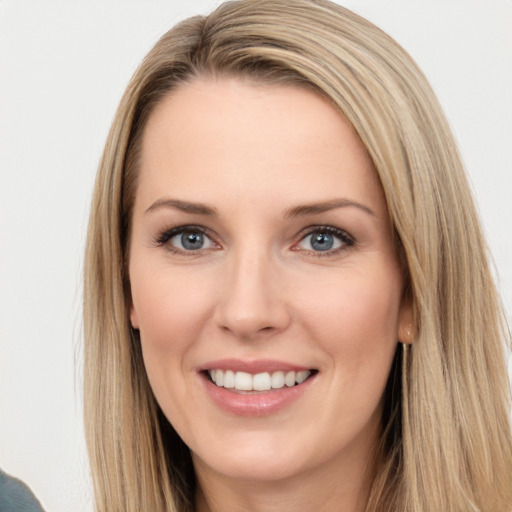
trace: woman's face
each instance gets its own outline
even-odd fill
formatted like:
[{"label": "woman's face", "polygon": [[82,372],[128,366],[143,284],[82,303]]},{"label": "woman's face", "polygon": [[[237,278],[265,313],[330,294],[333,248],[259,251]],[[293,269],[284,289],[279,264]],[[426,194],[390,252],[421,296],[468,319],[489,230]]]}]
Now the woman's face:
[{"label": "woman's face", "polygon": [[199,79],[172,92],[154,109],[143,135],[140,174],[134,207],[129,268],[132,297],[131,322],[140,332],[144,361],[151,386],[165,415],[191,450],[198,473],[257,480],[273,480],[313,471],[331,471],[366,463],[378,438],[383,394],[398,340],[404,338],[409,312],[401,304],[402,278],[383,192],[364,147],[351,127],[327,101],[309,91],[289,86],[258,86],[232,79]]}]

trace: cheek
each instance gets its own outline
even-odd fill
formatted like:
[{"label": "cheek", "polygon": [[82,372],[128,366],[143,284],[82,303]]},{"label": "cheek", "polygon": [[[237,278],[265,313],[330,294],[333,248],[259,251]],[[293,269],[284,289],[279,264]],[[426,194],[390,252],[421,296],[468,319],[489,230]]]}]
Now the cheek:
[{"label": "cheek", "polygon": [[186,350],[197,336],[198,332],[204,325],[204,319],[211,316],[211,295],[200,278],[192,279],[184,273],[167,269],[138,269],[135,263],[131,269],[131,287],[133,306],[137,316],[145,358],[154,353],[157,360],[160,356],[180,353]]},{"label": "cheek", "polygon": [[156,265],[141,265],[138,269],[135,261],[130,269],[132,300],[138,319],[143,360],[149,382],[156,399],[169,419],[179,418],[177,424],[186,429],[181,422],[187,423],[188,417],[189,392],[192,387],[190,380],[195,374],[191,360],[198,343],[207,324],[204,320],[211,316],[211,295],[205,286],[200,286],[201,280],[191,279],[185,273]]},{"label": "cheek", "polygon": [[401,281],[399,273],[389,274],[389,266],[383,276],[375,273],[359,274],[351,271],[350,276],[324,287],[323,293],[315,299],[303,302],[302,307],[305,328],[309,330],[309,335],[328,357],[329,362],[326,367],[326,373],[329,377],[329,390],[325,395],[333,406],[319,412],[318,421],[322,420],[335,426],[334,431],[358,433],[363,427],[380,421],[380,405],[397,345],[397,335],[401,290]]},{"label": "cheek", "polygon": [[347,361],[347,370],[355,369],[357,360],[361,358],[367,359],[369,354],[380,354],[391,351],[396,347],[401,293],[401,279],[398,271],[392,272],[388,266],[382,274],[375,272],[360,273],[350,272],[336,280],[330,280],[319,287],[319,281],[302,295],[301,316],[319,344],[333,357]]}]

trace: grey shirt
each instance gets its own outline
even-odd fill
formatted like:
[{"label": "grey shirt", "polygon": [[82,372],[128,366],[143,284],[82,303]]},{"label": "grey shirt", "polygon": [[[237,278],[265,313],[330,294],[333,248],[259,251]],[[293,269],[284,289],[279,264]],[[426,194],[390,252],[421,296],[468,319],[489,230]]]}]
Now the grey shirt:
[{"label": "grey shirt", "polygon": [[0,469],[0,512],[45,512],[37,499],[28,487],[28,486],[21,481],[8,475]]}]

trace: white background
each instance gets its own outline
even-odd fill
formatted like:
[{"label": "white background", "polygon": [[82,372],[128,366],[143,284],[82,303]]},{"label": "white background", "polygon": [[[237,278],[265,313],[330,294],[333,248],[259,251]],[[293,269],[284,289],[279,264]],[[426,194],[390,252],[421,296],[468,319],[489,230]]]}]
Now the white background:
[{"label": "white background", "polygon": [[[103,143],[121,94],[137,64],[159,36],[181,18],[210,10],[218,1],[156,0],[79,1],[0,0],[0,467],[28,482],[48,512],[90,511],[92,507],[81,421],[81,302],[80,277],[89,198]],[[393,35],[414,57],[430,79],[446,111],[460,145],[496,263],[499,285],[511,320],[512,304],[512,0],[351,0],[343,3]]]}]

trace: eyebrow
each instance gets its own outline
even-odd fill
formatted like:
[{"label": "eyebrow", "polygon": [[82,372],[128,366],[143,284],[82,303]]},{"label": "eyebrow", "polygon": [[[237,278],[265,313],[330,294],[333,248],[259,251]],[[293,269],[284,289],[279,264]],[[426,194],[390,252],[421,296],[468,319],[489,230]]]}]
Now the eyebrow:
[{"label": "eyebrow", "polygon": [[[372,216],[375,216],[375,212],[368,207],[358,202],[346,199],[334,199],[328,201],[304,204],[298,205],[289,209],[285,212],[285,218],[292,218],[323,213],[337,208],[354,207],[359,209]],[[216,208],[207,204],[192,202],[169,198],[161,198],[154,202],[145,212],[145,214],[164,208],[174,208],[189,214],[193,214],[211,216],[218,216],[218,212]]]},{"label": "eyebrow", "polygon": [[217,210],[212,206],[205,204],[179,200],[170,198],[161,198],[154,202],[145,212],[145,214],[164,208],[174,208],[186,213],[210,216],[217,216],[218,214]]},{"label": "eyebrow", "polygon": [[359,209],[372,216],[375,216],[375,212],[365,205],[358,202],[346,199],[333,199],[328,201],[298,205],[288,210],[285,214],[285,218],[292,218],[300,216],[313,215],[323,213],[333,209],[349,207],[354,207]]}]

